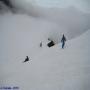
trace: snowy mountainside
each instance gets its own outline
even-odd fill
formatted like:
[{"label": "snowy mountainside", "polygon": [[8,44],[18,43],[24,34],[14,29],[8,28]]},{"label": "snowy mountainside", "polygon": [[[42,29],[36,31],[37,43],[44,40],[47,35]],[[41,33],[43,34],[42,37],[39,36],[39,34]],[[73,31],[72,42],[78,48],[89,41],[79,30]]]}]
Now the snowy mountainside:
[{"label": "snowy mountainside", "polygon": [[[19,13],[17,14],[13,14],[11,13],[0,15],[0,85],[5,86],[5,85],[10,86],[18,86],[20,90],[89,90],[90,88],[89,84],[90,82],[90,77],[89,79],[90,73],[90,59],[89,55],[90,51],[90,44],[89,40],[90,36],[90,19],[89,15],[85,14],[78,13],[74,15],[73,13],[68,13],[67,9],[65,12],[61,11],[63,12],[61,16],[59,18],[59,14],[56,13],[55,18],[53,18],[52,13],[54,12],[44,11],[42,15],[43,17],[40,16],[39,18],[31,15],[23,14],[23,15]],[[61,49],[61,45],[60,41],[63,33],[64,33],[67,39],[66,45],[65,49]],[[52,39],[56,44],[55,46],[51,47],[52,48],[47,47],[48,39],[48,38]],[[29,56],[30,60],[29,62],[23,63],[24,59],[25,60],[26,56]],[[42,42],[42,47],[40,47],[40,42]],[[62,15],[66,15],[65,18],[61,18],[64,16]],[[73,10],[71,8],[70,12]],[[60,18],[60,20],[57,19]],[[60,24],[61,21],[61,26]]]},{"label": "snowy mountainside", "polygon": [[[27,54],[31,53],[31,56],[36,53],[37,55],[38,51],[39,47],[41,41],[44,47],[45,46],[46,48],[48,41],[49,43],[48,38],[50,38],[57,44],[58,42],[59,44],[61,39],[63,32],[67,38],[68,41],[68,37],[72,35],[67,28],[63,27],[60,26],[55,23],[42,19],[36,18],[30,16],[18,14],[13,14],[10,13],[2,15],[0,17],[0,22],[1,20],[0,25],[1,29],[0,30],[0,38],[1,44],[2,46],[0,47],[2,51],[1,57],[0,55],[2,62],[3,61],[2,59],[8,58],[9,59],[17,57],[15,56],[20,56],[22,57],[24,55],[29,55]],[[78,32],[73,34],[77,37]],[[84,32],[87,31],[86,29]],[[6,52],[3,51],[5,50]],[[82,26],[81,27],[82,29]]]},{"label": "snowy mountainside", "polygon": [[[6,57],[10,59],[20,55],[20,56],[27,55],[28,55],[28,52],[29,54],[31,50],[31,55],[31,57],[33,53],[35,54],[38,48],[41,41],[47,43],[47,40],[51,33],[52,35],[55,32],[56,28],[59,33],[57,25],[53,24],[53,23],[38,19],[33,18],[26,15],[19,15],[7,14],[2,16],[1,15],[0,22],[1,20],[0,28],[1,26],[0,35],[1,47],[0,47],[2,51],[0,56],[2,61],[3,57],[5,59]],[[32,53],[33,49],[35,49],[35,52],[33,52]],[[54,32],[51,31],[54,30]],[[6,52],[3,51],[5,50]]]},{"label": "snowy mountainside", "polygon": [[[89,55],[90,51],[90,45],[89,41],[90,35],[90,30],[88,30],[88,31],[79,37],[78,38],[67,41],[65,50],[61,49],[60,44],[59,44],[54,47],[50,48],[42,47],[44,48],[39,48],[38,53],[37,55],[32,55],[34,56],[30,57],[30,61],[26,63],[22,63],[20,58],[17,59],[19,60],[9,61],[8,63],[4,63],[2,67],[2,73],[0,74],[2,78],[0,79],[0,83],[2,83],[2,85],[8,85],[15,86],[13,85],[19,86],[20,90],[57,90],[86,90],[84,89],[89,90],[90,88],[89,84],[90,82],[90,77],[89,79],[90,73],[90,59]],[[29,52],[29,56],[31,55]]]}]

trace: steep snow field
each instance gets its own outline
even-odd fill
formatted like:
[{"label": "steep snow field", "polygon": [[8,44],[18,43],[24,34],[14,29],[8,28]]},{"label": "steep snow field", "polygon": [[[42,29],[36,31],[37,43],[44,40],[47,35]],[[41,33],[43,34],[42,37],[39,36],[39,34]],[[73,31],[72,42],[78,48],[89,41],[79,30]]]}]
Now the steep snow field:
[{"label": "steep snow field", "polygon": [[[90,45],[89,41],[90,35],[90,31],[89,29],[86,33],[75,39],[73,39],[69,41],[67,41],[66,46],[66,47],[63,51],[61,48],[60,44],[59,44],[54,47],[49,49],[49,48],[44,47],[39,49],[37,54],[30,57],[30,61],[25,63],[22,63],[22,60],[24,60],[24,58],[18,57],[17,60],[12,60],[8,62],[7,61],[7,60],[3,63],[1,68],[0,78],[0,84],[2,85],[15,86],[19,86],[20,90],[57,90],[86,90],[84,89],[89,90],[90,88],[90,84],[89,86],[90,81],[90,77],[89,79],[90,73],[90,59],[89,55],[90,51]],[[31,54],[27,54],[30,56],[31,56]],[[18,52],[17,50],[16,55]]]},{"label": "steep snow field", "polygon": [[[17,14],[8,13],[0,15],[0,86],[18,86],[20,90],[90,90],[90,77],[89,79],[90,73],[90,59],[89,55],[90,51],[90,44],[89,40],[90,36],[90,17],[88,13],[83,13],[74,8],[69,8],[67,9],[61,9],[59,13],[57,9],[47,9],[38,11],[35,9],[37,12],[33,13],[31,8],[31,10],[29,14],[25,14],[26,12],[22,14],[20,14],[21,12]],[[65,49],[61,49],[61,44],[60,42],[63,32],[67,38]],[[48,38],[52,39],[56,44],[56,45],[50,48],[47,47],[48,39]],[[27,54],[30,58],[30,61],[25,63],[22,62],[24,61]],[[40,42],[42,42],[42,49],[40,46]],[[36,16],[33,15],[35,14]]]},{"label": "steep snow field", "polygon": [[[0,44],[1,42],[0,49],[0,85],[3,86],[17,86],[22,90],[86,90],[84,89],[89,90],[90,88],[89,84],[90,82],[90,77],[89,79],[90,73],[90,59],[89,55],[90,51],[90,45],[89,41],[90,35],[90,30],[87,30],[87,32],[74,39],[70,40],[68,40],[66,44],[66,48],[63,50],[61,49],[61,45],[60,43],[49,49],[46,45],[48,41],[47,40],[47,39],[52,32],[52,28],[57,29],[57,25],[50,22],[45,21],[45,20],[33,18],[29,16],[23,15],[18,14],[20,15],[4,14],[6,15],[0,16],[0,29],[1,27],[0,34]],[[25,63],[22,63],[27,55],[30,57],[30,61]],[[42,40],[43,44],[43,47],[41,48],[40,49],[39,45]],[[60,30],[58,27],[57,31]]]},{"label": "steep snow field", "polygon": [[[46,45],[49,41],[48,42],[48,38],[52,39],[57,45],[58,42],[59,44],[63,33],[66,35],[67,39],[67,40],[71,39],[72,35],[76,37],[77,37],[77,36],[79,32],[79,36],[82,32],[83,33],[89,29],[89,27],[87,27],[90,23],[88,21],[86,16],[86,18],[83,22],[82,20],[77,20],[77,22],[79,21],[79,25],[75,24],[74,23],[73,27],[74,28],[74,26],[77,26],[74,33],[74,31],[73,30],[75,29],[70,29],[71,28],[72,28],[72,24],[71,26],[67,24],[67,26],[66,24],[64,28],[64,26],[60,26],[54,22],[49,21],[46,19],[37,18],[30,16],[19,14],[13,14],[10,13],[2,15],[0,17],[0,38],[1,44],[2,46],[0,47],[2,52],[1,51],[0,59],[1,57],[1,61],[3,61],[8,58],[8,60],[13,60],[11,59],[18,57],[16,58],[20,57],[30,54],[30,56],[37,54],[39,45],[40,45],[40,42],[44,43],[43,44],[43,46],[47,46]],[[66,26],[70,27],[69,29],[68,31],[68,27],[67,29]],[[68,18],[68,17],[69,16],[65,17]],[[70,23],[72,22],[70,21],[69,21]]]}]

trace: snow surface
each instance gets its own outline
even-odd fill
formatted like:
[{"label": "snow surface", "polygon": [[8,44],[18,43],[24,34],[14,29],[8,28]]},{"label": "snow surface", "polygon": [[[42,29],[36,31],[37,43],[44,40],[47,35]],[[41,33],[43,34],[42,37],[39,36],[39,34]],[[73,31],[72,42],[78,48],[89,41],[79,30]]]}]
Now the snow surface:
[{"label": "snow surface", "polygon": [[[39,18],[33,17],[29,15],[23,14],[15,14],[10,13],[6,14],[0,15],[0,86],[18,86],[20,90],[90,90],[90,84],[89,86],[90,80],[90,59],[89,55],[90,51],[90,44],[89,40],[90,36],[90,26],[89,28],[90,22],[89,15],[85,14],[85,16],[81,14],[80,12],[79,16],[80,14],[79,18],[75,12],[76,17],[74,16],[76,21],[75,23],[73,22],[72,24],[72,20],[69,20],[68,15],[62,20],[64,22],[61,26],[58,22],[57,24],[57,19],[52,20],[52,16],[49,21],[48,18]],[[64,33],[68,40],[66,43],[65,49],[61,49],[61,45],[60,41],[62,36],[62,33]],[[54,47],[48,48],[47,45],[48,41],[48,37],[52,39],[57,43]],[[23,63],[24,60],[27,55],[30,57],[30,61],[25,63]],[[42,40],[42,47],[41,49],[39,45]],[[64,20],[68,20],[68,22],[64,26],[65,23]],[[45,12],[47,16],[52,14],[48,14]],[[71,28],[73,27],[72,26],[77,28],[75,29]],[[71,34],[72,35],[73,33],[74,37],[72,38]],[[67,27],[68,25],[69,29],[67,29],[66,25]],[[79,19],[80,15],[82,18]],[[79,20],[79,24],[77,24],[78,22]],[[72,12],[71,15],[73,16]],[[83,16],[84,16],[84,20],[83,17]]]}]

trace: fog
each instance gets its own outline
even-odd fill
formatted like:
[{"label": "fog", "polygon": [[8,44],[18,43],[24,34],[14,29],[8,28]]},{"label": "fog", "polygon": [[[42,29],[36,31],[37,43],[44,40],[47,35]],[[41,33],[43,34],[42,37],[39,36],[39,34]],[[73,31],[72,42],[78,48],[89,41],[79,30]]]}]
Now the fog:
[{"label": "fog", "polygon": [[[35,18],[37,18],[48,21],[49,22],[57,24],[57,27],[63,28],[65,28],[59,31],[61,31],[67,35],[68,39],[74,38],[74,37],[78,36],[89,29],[90,27],[90,13],[85,12],[81,10],[81,9],[74,5],[74,4],[78,5],[78,3],[81,8],[81,4],[82,6],[84,2],[85,4],[85,1],[79,0],[77,3],[77,0],[76,1],[74,0],[70,1],[70,0],[67,1],[67,0],[62,1],[62,0],[61,1],[57,0],[54,1],[54,0],[52,2],[49,0],[50,1],[44,0],[46,1],[42,0],[43,1],[37,0],[32,1],[34,0],[11,0],[12,4],[17,10],[20,13],[26,14]],[[62,7],[54,7],[53,3],[54,4],[58,5],[56,3],[58,3],[63,4],[58,6],[60,6]],[[46,6],[48,5],[51,7]],[[86,1],[87,4],[88,1]],[[52,6],[52,7],[50,6],[51,4]],[[65,4],[67,3],[68,5]],[[84,10],[83,7],[82,9]],[[43,5],[44,4],[46,5]],[[85,5],[87,6],[86,4]],[[63,8],[62,6],[63,5]]]},{"label": "fog", "polygon": [[70,6],[73,6],[85,12],[90,12],[90,0],[11,0],[13,4],[20,5],[21,6],[25,6],[27,4],[32,4],[36,6],[39,6],[47,8],[57,7],[60,8],[66,8]]},{"label": "fog", "polygon": [[[51,33],[50,37],[54,36],[53,35],[53,33],[57,32],[62,34],[62,33],[66,34],[66,35],[68,39],[68,40],[76,37],[80,35],[89,29],[90,29],[90,13],[84,12],[77,7],[74,6],[76,5],[71,4],[66,7],[65,3],[67,2],[66,0],[62,1],[63,0],[59,1],[59,0],[54,1],[50,2],[52,1],[49,1],[45,0],[47,1],[41,0],[43,1],[37,0],[39,1],[33,0],[35,1],[31,0],[10,0],[13,6],[16,10],[17,14],[20,14],[25,15],[23,14],[30,16],[30,18],[34,18],[36,21],[32,22],[33,24],[38,21],[37,20],[41,23],[43,22],[47,22],[48,24],[48,22],[52,24],[53,22],[53,26],[54,24],[56,28],[55,28],[50,31]],[[57,2],[61,2],[62,6],[64,2],[64,4],[63,8],[57,7],[59,6],[55,7],[54,6],[52,3],[56,4]],[[48,6],[52,5],[52,7],[51,7],[45,6],[47,7],[41,6],[42,5],[44,5],[39,3],[43,3],[42,2],[45,4],[44,2],[47,2],[47,5],[50,5]],[[68,3],[77,2],[77,0],[76,1],[72,0],[72,1],[69,0]],[[80,0],[80,4],[79,6],[84,2],[86,1],[82,0],[84,1]],[[57,35],[58,37],[59,33],[58,36],[56,33],[55,37]],[[51,25],[48,27],[52,27]],[[39,5],[38,4],[38,3],[41,4]],[[86,2],[88,2],[87,0]]]}]

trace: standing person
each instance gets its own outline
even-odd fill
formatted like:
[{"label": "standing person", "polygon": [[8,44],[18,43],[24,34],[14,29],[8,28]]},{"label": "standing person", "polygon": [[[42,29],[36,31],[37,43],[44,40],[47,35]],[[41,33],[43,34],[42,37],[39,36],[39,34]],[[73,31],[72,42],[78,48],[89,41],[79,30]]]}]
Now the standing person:
[{"label": "standing person", "polygon": [[40,47],[42,47],[42,41],[40,44]]},{"label": "standing person", "polygon": [[66,40],[66,36],[65,38],[64,33],[61,40],[62,45],[62,49],[64,49],[65,44]]},{"label": "standing person", "polygon": [[29,57],[27,55],[26,58],[24,61],[25,62],[29,61]]}]

